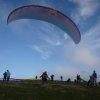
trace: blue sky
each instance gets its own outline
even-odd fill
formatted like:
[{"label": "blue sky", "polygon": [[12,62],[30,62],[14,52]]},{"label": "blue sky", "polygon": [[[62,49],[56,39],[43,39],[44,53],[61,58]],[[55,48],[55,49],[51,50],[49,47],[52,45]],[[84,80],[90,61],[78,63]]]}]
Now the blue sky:
[{"label": "blue sky", "polygon": [[[55,75],[55,79],[59,79],[62,74],[65,80],[69,79],[67,78],[75,79],[77,74],[80,74],[82,78],[87,80],[94,70],[100,75],[100,4],[100,0],[0,0],[0,32],[0,75],[1,79],[3,76],[2,74],[8,69],[11,73],[11,77],[14,78],[32,78],[36,76],[36,75],[40,76],[43,71],[48,71],[49,75],[53,74]],[[21,6],[25,6],[26,5],[40,5],[45,6],[56,9],[65,14],[73,20],[79,29],[81,34],[81,39],[80,43],[76,45],[68,35],[63,31],[57,27],[53,25],[46,22],[34,20],[25,19],[23,20],[18,20],[11,23],[7,25],[7,18],[10,12],[17,8]],[[100,76],[99,77],[98,75],[98,80],[100,80]]]}]

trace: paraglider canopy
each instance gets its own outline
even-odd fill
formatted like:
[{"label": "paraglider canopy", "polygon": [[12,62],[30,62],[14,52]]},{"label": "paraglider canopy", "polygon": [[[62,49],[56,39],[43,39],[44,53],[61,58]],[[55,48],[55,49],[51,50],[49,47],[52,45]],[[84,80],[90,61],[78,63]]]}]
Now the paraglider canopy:
[{"label": "paraglider canopy", "polygon": [[55,25],[64,31],[72,38],[76,45],[77,44],[80,42],[81,38],[80,32],[78,28],[72,20],[67,16],[59,11],[55,10],[55,9],[43,6],[33,5],[26,5],[28,6],[23,6],[16,9],[12,11],[9,15],[7,19],[7,24],[8,24],[13,21],[21,19],[33,19],[45,21]]}]

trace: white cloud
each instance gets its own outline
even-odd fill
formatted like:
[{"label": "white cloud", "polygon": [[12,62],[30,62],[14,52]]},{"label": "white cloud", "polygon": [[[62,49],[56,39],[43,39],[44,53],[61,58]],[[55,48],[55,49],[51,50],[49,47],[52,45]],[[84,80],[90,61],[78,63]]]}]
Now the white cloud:
[{"label": "white cloud", "polygon": [[[100,56],[99,58],[97,51],[95,49],[91,49],[96,45],[90,45],[85,42],[86,43],[80,43],[80,45],[78,46],[72,45],[74,44],[69,44],[69,46],[66,46],[67,51],[66,54],[67,59],[72,59],[72,63],[75,63],[77,65],[78,63],[79,67],[81,65],[85,67],[95,68],[100,66]],[[67,49],[70,48],[70,50]]]},{"label": "white cloud", "polygon": [[[83,64],[84,66],[91,67],[99,66],[100,65],[99,61],[100,59],[97,54],[95,50],[93,50],[100,46],[99,42],[100,40],[98,39],[95,40],[94,36],[95,37],[99,34],[100,30],[99,25],[100,27],[100,23],[98,23],[98,24],[89,30],[86,34],[82,36],[82,40],[81,41],[77,46],[72,43],[74,41],[70,40],[72,41],[71,43],[67,43],[67,45],[65,49],[65,50],[67,57],[70,57],[71,54],[73,61],[73,62],[77,62],[79,64]],[[48,43],[49,43],[49,47],[46,43],[40,46],[36,44],[37,45],[29,46],[33,49],[37,51],[41,54],[41,57],[45,59],[49,57],[50,57],[50,56],[53,51],[53,46],[56,46],[63,45],[63,44],[65,40],[62,40],[60,37],[60,35],[58,35],[58,31],[54,30],[55,26],[47,23],[41,22],[38,24],[38,27],[41,27],[37,29],[36,28],[34,25],[36,34],[40,34],[38,36],[38,38],[40,38],[44,40]],[[78,3],[79,8],[78,9],[79,15],[78,17],[82,16],[82,17],[86,16],[90,16],[95,13],[93,12],[96,11],[98,6],[97,2],[94,3],[95,2],[91,0],[85,1],[87,0],[82,1],[74,0],[72,1]],[[10,27],[14,29],[12,30],[17,33],[19,32],[20,33],[23,35],[24,35],[26,34],[26,38],[28,37],[28,35],[34,31],[34,30],[30,28],[31,29],[27,29],[33,24],[28,24],[30,23],[26,20],[24,20],[18,23],[16,24],[18,25],[13,24],[12,23],[13,27],[12,26]],[[85,13],[84,14],[85,8],[86,7],[90,7],[88,8],[87,8],[89,12]],[[90,9],[93,3],[95,4],[93,5],[97,6],[93,9]],[[66,39],[68,38],[65,32],[64,37]],[[25,29],[24,31],[25,27],[27,27],[26,31]],[[27,26],[23,26],[26,24],[27,24]],[[73,0],[69,0],[71,1]],[[27,35],[26,33],[27,33],[28,33]],[[61,32],[60,34],[62,34]],[[18,31],[19,30],[21,31]]]},{"label": "white cloud", "polygon": [[46,50],[47,48],[47,46],[42,46],[44,45],[40,46],[35,45],[31,46],[28,46],[31,48],[39,52],[40,53],[42,58],[45,59],[49,57],[51,53],[50,51]]},{"label": "white cloud", "polygon": [[69,38],[67,34],[65,32],[64,34],[64,39],[68,39]]},{"label": "white cloud", "polygon": [[[60,35],[57,34],[63,34],[63,31],[59,30],[61,31],[58,31],[54,29],[56,27],[53,25],[45,22],[39,21],[35,21],[34,20],[35,24],[36,25],[32,24],[33,23],[27,20],[20,20],[16,21],[16,22],[9,24],[9,26],[13,33],[14,33],[20,37],[22,39],[27,39],[28,41],[32,40],[36,40],[35,43],[33,41],[33,45],[30,47],[33,48],[40,53],[42,58],[45,59],[49,57],[50,57],[51,53],[52,54],[54,47],[54,46],[58,46],[62,45],[62,40],[64,40],[59,38],[61,38]],[[38,26],[39,28],[36,27]],[[34,25],[34,27],[32,26]]]},{"label": "white cloud", "polygon": [[100,56],[98,55],[99,53],[100,40],[98,36],[100,31],[100,27],[99,29],[100,23],[99,23],[94,26],[87,32],[83,35],[82,34],[82,39],[78,45],[75,45],[71,42],[67,43],[67,45],[65,45],[65,51],[67,59],[72,59],[72,62],[79,64],[80,64],[85,67],[96,68],[96,67],[100,67]]},{"label": "white cloud", "polygon": [[61,45],[61,42],[56,40],[56,38],[54,41],[54,38],[50,39],[49,37],[45,37],[44,40],[52,45],[58,46]]},{"label": "white cloud", "polygon": [[65,81],[69,78],[71,78],[71,79],[73,82],[75,78],[76,79],[77,74],[81,76],[81,78],[87,81],[88,79],[89,81],[89,75],[93,74],[91,73],[87,73],[72,67],[72,66],[68,67],[57,67],[53,69],[52,74],[54,74],[55,78],[54,76],[54,79],[59,80],[60,80],[60,77],[62,74],[63,78],[64,82]]},{"label": "white cloud", "polygon": [[[63,81],[65,81],[69,78],[71,78],[71,81],[75,81],[73,80],[76,79],[77,74],[80,75],[81,78],[87,81],[89,80],[89,76],[92,75],[92,72],[83,71],[71,66],[67,66],[65,67],[61,66],[61,67],[58,66],[54,68],[49,70],[45,68],[42,66],[43,67],[39,67],[37,70],[37,73],[39,73],[39,75],[43,73],[45,71],[47,71],[49,77],[50,77],[52,73],[54,76],[54,80],[62,80],[60,78],[61,74],[63,77]],[[98,81],[100,81],[100,75],[98,75]]]},{"label": "white cloud", "polygon": [[43,52],[38,46],[34,46],[34,50],[35,49],[40,52],[42,53]]},{"label": "white cloud", "polygon": [[84,66],[91,67],[96,67],[100,66],[100,58],[93,52],[92,51],[90,48],[92,47],[89,48],[89,46],[87,47],[82,47],[77,50],[76,51],[74,55],[74,60],[75,62]]},{"label": "white cloud", "polygon": [[[95,14],[99,7],[100,3],[100,1],[98,0],[68,0],[70,1],[77,4],[78,7],[75,12],[75,9],[73,13],[72,12],[72,17],[75,18],[75,21],[78,22],[79,22],[81,18],[85,19]],[[74,16],[75,17],[73,17],[73,16]]]},{"label": "white cloud", "polygon": [[95,24],[88,32],[86,32],[84,36],[86,37],[89,36],[94,36],[92,37],[100,35],[100,20],[97,24],[96,22],[96,26]]},{"label": "white cloud", "polygon": [[36,0],[32,1],[29,1],[31,5],[32,4],[39,5],[51,7],[53,6],[52,2],[51,2],[48,0]]}]

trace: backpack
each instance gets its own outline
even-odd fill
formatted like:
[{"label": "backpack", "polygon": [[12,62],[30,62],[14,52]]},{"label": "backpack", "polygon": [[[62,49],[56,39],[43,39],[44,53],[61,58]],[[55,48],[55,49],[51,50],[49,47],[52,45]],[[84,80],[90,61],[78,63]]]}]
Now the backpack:
[{"label": "backpack", "polygon": [[6,72],[2,75],[7,76],[7,73]]},{"label": "backpack", "polygon": [[43,74],[43,78],[47,78],[47,74]]},{"label": "backpack", "polygon": [[97,74],[95,73],[93,73],[93,77],[96,78],[97,78]]}]

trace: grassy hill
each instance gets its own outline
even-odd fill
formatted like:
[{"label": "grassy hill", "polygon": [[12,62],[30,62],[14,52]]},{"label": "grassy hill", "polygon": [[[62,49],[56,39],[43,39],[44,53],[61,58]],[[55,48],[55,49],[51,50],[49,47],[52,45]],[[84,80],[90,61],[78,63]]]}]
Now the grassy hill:
[{"label": "grassy hill", "polygon": [[85,82],[81,83],[69,82],[71,83],[58,81],[51,82],[49,79],[48,84],[44,84],[44,85],[41,84],[41,80],[23,80],[21,81],[11,81],[7,83],[7,82],[0,81],[0,100],[99,100],[100,98],[100,86],[92,87],[88,87],[86,83]]}]

